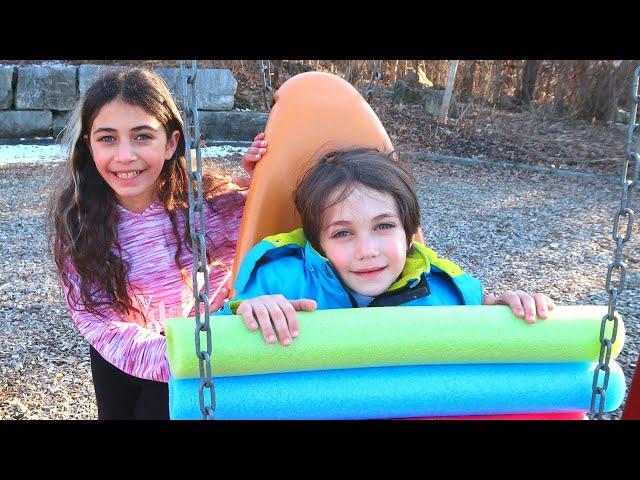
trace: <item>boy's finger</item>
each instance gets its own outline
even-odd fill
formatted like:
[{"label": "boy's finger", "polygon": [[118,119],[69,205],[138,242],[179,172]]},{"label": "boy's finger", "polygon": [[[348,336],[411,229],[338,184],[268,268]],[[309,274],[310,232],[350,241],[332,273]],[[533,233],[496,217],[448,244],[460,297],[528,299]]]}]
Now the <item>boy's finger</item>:
[{"label": "boy's finger", "polygon": [[247,302],[242,302],[236,311],[236,313],[241,315],[245,324],[250,330],[254,331],[259,327],[254,317],[253,312],[251,305]]},{"label": "boy's finger", "polygon": [[299,333],[299,326],[297,318],[296,311],[294,307],[290,302],[283,298],[277,302],[280,307],[286,318],[288,326],[288,330],[292,337],[297,337]]},{"label": "boy's finger", "polygon": [[270,301],[266,303],[266,307],[279,338],[281,345],[288,346],[291,342],[291,338],[287,321],[287,319],[280,306],[274,301]]},{"label": "boy's finger", "polygon": [[524,318],[527,323],[534,324],[536,321],[536,304],[534,298],[530,295],[522,291],[517,292],[524,310]]},{"label": "boy's finger", "polygon": [[525,315],[525,311],[523,307],[522,302],[519,296],[516,292],[512,291],[504,292],[495,300],[496,304],[500,304],[509,306],[514,314],[519,317],[523,318]]},{"label": "boy's finger", "polygon": [[316,310],[317,306],[316,301],[311,299],[298,299],[296,300],[289,300],[290,304],[294,307],[295,310],[302,311],[311,311]]},{"label": "boy's finger", "polygon": [[271,318],[267,309],[264,305],[260,304],[253,307],[254,314],[257,319],[262,331],[264,338],[266,342],[271,344],[276,343],[276,336],[272,326]]},{"label": "boy's finger", "polygon": [[547,304],[548,310],[552,310],[555,309],[556,305],[554,301],[549,297],[547,296],[548,303]]},{"label": "boy's finger", "polygon": [[534,293],[532,298],[534,298],[538,316],[542,319],[547,319],[548,317],[547,297],[543,294],[539,293]]},{"label": "boy's finger", "polygon": [[482,303],[485,305],[495,305],[499,302],[497,302],[497,298],[494,294],[488,293],[490,294],[485,295]]}]

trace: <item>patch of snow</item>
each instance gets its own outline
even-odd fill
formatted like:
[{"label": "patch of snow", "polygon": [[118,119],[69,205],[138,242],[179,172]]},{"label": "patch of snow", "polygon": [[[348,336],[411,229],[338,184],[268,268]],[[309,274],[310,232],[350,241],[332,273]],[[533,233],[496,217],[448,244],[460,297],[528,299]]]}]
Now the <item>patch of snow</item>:
[{"label": "patch of snow", "polygon": [[209,158],[216,158],[229,156],[234,154],[238,154],[242,155],[246,152],[248,147],[234,147],[227,145],[221,145],[217,146],[206,147],[201,149],[201,156]]},{"label": "patch of snow", "polygon": [[[51,163],[62,162],[65,160],[63,152],[59,144],[45,145],[35,145],[22,144],[18,145],[0,145],[0,165],[4,165],[18,163]],[[238,154],[243,155],[246,151],[248,147],[235,147],[227,145],[220,145],[203,148],[201,150],[201,155],[206,158],[218,158]]]},{"label": "patch of snow", "polygon": [[52,163],[65,161],[61,148],[59,144],[52,145],[0,145],[0,165],[19,163]]}]

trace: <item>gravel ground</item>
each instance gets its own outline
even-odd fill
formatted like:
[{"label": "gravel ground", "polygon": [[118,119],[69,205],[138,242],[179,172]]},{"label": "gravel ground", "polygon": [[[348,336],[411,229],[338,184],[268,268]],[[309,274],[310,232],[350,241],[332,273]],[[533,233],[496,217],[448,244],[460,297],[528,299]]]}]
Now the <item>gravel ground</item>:
[{"label": "gravel ground", "polygon": [[[441,255],[457,262],[467,271],[482,279],[488,291],[520,288],[547,293],[560,304],[607,304],[604,281],[614,247],[611,235],[613,213],[619,204],[620,190],[619,186],[516,170],[460,165],[430,161],[416,161],[412,165],[418,180],[426,242]],[[47,248],[44,232],[44,215],[51,186],[60,169],[58,165],[19,165],[0,166],[0,419],[97,419],[87,345],[68,316]],[[624,249],[628,269],[625,288],[619,301],[619,309],[624,318],[627,336],[624,348],[618,359],[629,385],[640,349],[638,228],[633,239]],[[218,162],[239,172],[236,157]],[[620,418],[620,409],[604,418]]]}]

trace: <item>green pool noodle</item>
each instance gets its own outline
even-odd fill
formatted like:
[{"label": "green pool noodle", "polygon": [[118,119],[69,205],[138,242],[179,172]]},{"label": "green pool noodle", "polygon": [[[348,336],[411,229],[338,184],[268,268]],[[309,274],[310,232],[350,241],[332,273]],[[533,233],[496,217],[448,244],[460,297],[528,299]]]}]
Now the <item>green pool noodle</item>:
[{"label": "green pool noodle", "polygon": [[[532,325],[515,316],[508,306],[446,306],[334,309],[311,312],[297,312],[301,334],[287,347],[278,344],[266,344],[260,330],[250,332],[239,315],[211,316],[212,344],[212,375],[229,376],[284,372],[405,365],[491,363],[593,362],[599,359],[601,322],[607,311],[607,306],[557,306],[545,321],[539,319]],[[171,374],[175,378],[199,378],[199,362],[195,352],[195,322],[193,318],[173,318],[166,321],[167,351]],[[620,318],[611,357],[616,359],[624,342],[624,326]],[[610,338],[614,321],[608,321],[605,333]],[[206,350],[206,335],[201,331],[201,347]]]}]

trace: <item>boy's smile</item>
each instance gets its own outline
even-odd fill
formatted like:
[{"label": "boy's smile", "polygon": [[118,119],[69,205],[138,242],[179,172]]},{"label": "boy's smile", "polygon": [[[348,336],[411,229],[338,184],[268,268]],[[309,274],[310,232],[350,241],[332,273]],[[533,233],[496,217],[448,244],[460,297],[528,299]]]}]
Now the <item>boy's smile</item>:
[{"label": "boy's smile", "polygon": [[[390,194],[357,185],[344,200],[333,205],[325,210],[322,230],[320,234],[320,246],[340,277],[347,287],[363,295],[376,296],[384,292],[397,280],[405,265],[407,250],[407,239],[395,200]],[[335,198],[336,191],[330,196]]]}]

